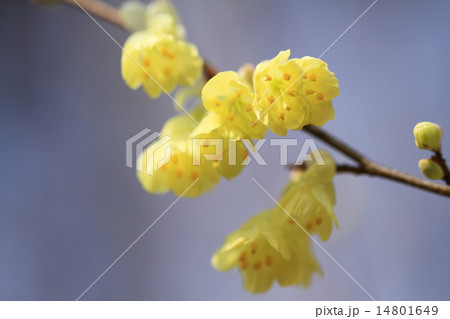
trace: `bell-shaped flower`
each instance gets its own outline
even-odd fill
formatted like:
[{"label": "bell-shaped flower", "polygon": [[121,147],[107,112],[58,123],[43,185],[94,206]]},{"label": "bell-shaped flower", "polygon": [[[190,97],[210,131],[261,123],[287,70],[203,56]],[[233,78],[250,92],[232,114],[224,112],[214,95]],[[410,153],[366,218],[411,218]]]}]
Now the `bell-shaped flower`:
[{"label": "bell-shaped flower", "polygon": [[[304,171],[300,171],[296,178],[287,185],[279,201],[279,205],[275,209],[279,211],[285,211],[288,215],[287,217],[280,214],[277,215],[285,219],[286,223],[294,224],[298,223],[304,230],[311,234],[318,234],[321,239],[327,241],[332,231],[333,223],[337,228],[338,224],[333,208],[336,202],[334,186],[332,180],[336,171],[336,166],[331,156],[326,151],[320,151],[320,164],[319,157],[315,156],[316,161],[309,163]],[[289,215],[296,220],[290,219]]]},{"label": "bell-shaped flower", "polygon": [[211,130],[224,126],[231,131],[236,131],[235,136],[258,139],[263,138],[268,128],[258,121],[252,105],[254,97],[252,88],[238,73],[231,71],[226,72],[220,72],[206,83],[202,91],[202,98],[204,106],[210,113],[214,114],[213,118],[208,122]]},{"label": "bell-shaped flower", "polygon": [[302,82],[297,80],[302,76],[302,70],[294,60],[288,60],[291,50],[287,50],[279,53],[276,57],[271,60],[262,62],[257,65],[254,72],[254,78],[253,82],[255,94],[254,107],[256,113],[259,119],[275,133],[282,136],[286,135],[288,129],[296,129],[304,125],[308,117],[308,110],[305,104],[305,97],[302,91]]},{"label": "bell-shaped flower", "polygon": [[194,160],[197,155],[193,153],[193,141],[189,136],[196,124],[188,115],[178,115],[169,120],[162,129],[161,137],[150,145],[138,158],[136,167],[138,179],[145,190],[151,193],[163,193],[171,191],[177,196],[194,197],[209,191],[213,189],[220,179],[220,175],[217,169],[213,165],[212,161],[203,161],[196,163]]},{"label": "bell-shaped flower", "polygon": [[300,80],[302,83],[302,89],[308,103],[308,117],[307,124],[321,126],[330,120],[333,120],[335,115],[333,106],[331,100],[339,94],[339,89],[338,82],[333,72],[329,71],[327,63],[322,60],[307,56],[300,59],[293,59],[301,68],[303,72],[302,76]]},{"label": "bell-shaped flower", "polygon": [[253,77],[255,97],[253,105],[258,118],[275,133],[282,136],[286,135],[288,129],[301,129],[307,124],[322,125],[334,118],[334,109],[331,101],[339,92],[337,80],[333,73],[329,71],[326,63],[318,59],[307,57],[289,60],[290,50],[282,51],[272,60],[261,62],[256,66]]},{"label": "bell-shaped flower", "polygon": [[[243,163],[248,156],[248,151],[242,140],[240,134],[236,135],[236,131],[234,127],[230,127],[226,125],[218,125],[217,122],[219,118],[216,114],[209,112],[200,122],[198,126],[194,130],[191,135],[197,145],[201,145],[202,149],[202,155],[207,156],[212,163],[213,167],[218,171],[220,175],[228,179],[233,178],[239,174],[245,166]],[[253,146],[251,140],[248,140],[248,145]],[[206,160],[202,158],[201,160]]]},{"label": "bell-shaped flower", "polygon": [[267,210],[254,216],[235,231],[226,237],[224,245],[215,253],[211,261],[214,268],[220,271],[227,271],[233,268],[238,268],[242,276],[245,289],[253,293],[261,293],[269,290],[275,280],[282,286],[299,285],[308,286],[314,273],[322,274],[321,269],[311,249],[309,237],[298,227],[297,232],[285,231],[286,227],[278,224],[278,219],[274,219],[275,210]]},{"label": "bell-shaped flower", "polygon": [[201,75],[203,66],[203,61],[194,45],[179,39],[170,34],[156,34],[147,30],[136,32],[131,35],[126,42],[123,49],[121,62],[122,76],[127,85],[132,89],[136,89],[142,86],[148,95],[153,98],[157,98],[162,93],[171,93],[176,86],[189,86],[193,85]]}]

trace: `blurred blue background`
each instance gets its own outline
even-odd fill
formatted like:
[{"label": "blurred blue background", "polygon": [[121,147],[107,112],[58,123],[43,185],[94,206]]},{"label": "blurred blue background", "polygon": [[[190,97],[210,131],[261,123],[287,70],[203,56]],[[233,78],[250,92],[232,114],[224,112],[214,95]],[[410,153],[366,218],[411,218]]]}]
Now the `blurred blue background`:
[{"label": "blurred blue background", "polygon": [[[144,192],[137,181],[134,170],[125,166],[125,141],[144,128],[158,130],[175,111],[168,96],[151,101],[142,90],[134,92],[123,83],[120,74],[120,48],[84,14],[65,6],[52,10],[42,10],[24,1],[6,0],[0,3],[0,235],[0,300],[74,300],[175,200],[172,194],[156,196]],[[335,101],[336,119],[326,125],[326,129],[347,141],[377,161],[418,176],[417,160],[430,154],[415,148],[411,130],[417,122],[425,120],[439,122],[447,133],[443,140],[444,154],[450,158],[450,112],[448,99],[450,62],[450,1],[381,0],[323,57],[340,80],[341,94]],[[310,289],[275,287],[266,294],[252,295],[243,290],[239,272],[218,273],[210,265],[210,258],[225,236],[252,215],[274,204],[250,178],[254,178],[276,197],[288,179],[288,171],[277,164],[278,152],[267,145],[261,150],[270,167],[249,166],[236,180],[221,182],[213,192],[196,199],[181,199],[82,299],[89,300],[368,300],[367,296],[332,260],[316,247],[315,252],[324,269],[325,278],[315,278]],[[374,178],[339,175],[336,179],[338,203],[335,210],[341,226],[323,246],[378,300],[450,300],[450,199],[388,181]],[[318,56],[373,2],[360,0],[246,1],[175,0],[188,32],[188,38],[197,45],[201,53],[221,70],[235,70],[245,62],[256,63],[290,47],[293,57]],[[100,22],[122,44],[128,35],[114,26]],[[304,139],[307,134],[293,133],[289,137]],[[295,161],[296,151],[290,153],[290,160]],[[345,159],[334,153],[341,163]]]}]

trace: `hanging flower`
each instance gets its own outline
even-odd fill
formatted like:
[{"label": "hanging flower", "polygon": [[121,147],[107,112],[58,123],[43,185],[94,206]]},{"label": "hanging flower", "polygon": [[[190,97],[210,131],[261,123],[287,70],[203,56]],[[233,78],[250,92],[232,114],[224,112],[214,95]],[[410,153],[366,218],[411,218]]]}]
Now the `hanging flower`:
[{"label": "hanging flower", "polygon": [[192,140],[189,136],[196,124],[188,115],[178,115],[169,120],[162,129],[161,136],[167,136],[171,139],[162,145],[158,140],[151,144],[139,157],[137,161],[137,176],[143,188],[150,193],[163,193],[171,191],[177,196],[194,197],[209,191],[220,181],[220,175],[217,169],[213,166],[213,162],[205,160],[198,164],[194,164],[194,157]]},{"label": "hanging flower", "polygon": [[170,34],[155,34],[146,30],[137,32],[131,35],[126,42],[122,54],[122,76],[128,86],[132,89],[137,89],[142,85],[147,94],[152,98],[156,98],[162,93],[170,93],[175,87],[180,85],[189,86],[193,85],[200,76],[203,68],[203,61],[194,45],[183,41]]},{"label": "hanging flower", "polygon": [[202,91],[202,98],[204,106],[211,114],[212,119],[208,122],[209,126],[204,128],[212,130],[223,126],[227,131],[234,131],[236,137],[254,138],[258,139],[264,137],[267,127],[258,121],[252,105],[254,97],[252,88],[248,83],[235,72],[231,71],[219,73],[207,82]]},{"label": "hanging flower", "polygon": [[286,135],[288,129],[300,129],[306,124],[322,125],[334,118],[334,111],[331,101],[339,92],[337,81],[333,73],[328,70],[326,63],[318,59],[307,57],[289,60],[290,49],[279,53],[276,57],[269,61],[264,61],[257,65],[254,74],[254,87],[255,93],[254,108],[258,118],[274,132],[282,136]]},{"label": "hanging flower", "polygon": [[237,230],[226,237],[224,245],[215,253],[212,259],[212,266],[220,271],[227,271],[233,268],[238,268],[243,278],[245,289],[253,293],[261,293],[269,290],[275,280],[282,286],[298,285],[309,286],[314,273],[322,274],[321,269],[311,250],[309,237],[299,228],[292,232],[287,225],[278,224],[278,218],[274,218],[275,210],[267,210],[254,216]]},{"label": "hanging flower", "polygon": [[275,209],[281,211],[285,211],[296,220],[294,221],[288,216],[279,214],[286,222],[292,224],[297,223],[305,230],[311,234],[317,233],[322,240],[327,241],[331,233],[333,225],[338,226],[337,220],[333,208],[335,204],[335,193],[332,180],[336,171],[336,167],[332,158],[326,151],[320,151],[320,155],[323,160],[323,165],[318,164],[316,161],[307,165],[306,170],[300,172],[286,187],[279,201],[279,205],[283,208],[277,207]]}]

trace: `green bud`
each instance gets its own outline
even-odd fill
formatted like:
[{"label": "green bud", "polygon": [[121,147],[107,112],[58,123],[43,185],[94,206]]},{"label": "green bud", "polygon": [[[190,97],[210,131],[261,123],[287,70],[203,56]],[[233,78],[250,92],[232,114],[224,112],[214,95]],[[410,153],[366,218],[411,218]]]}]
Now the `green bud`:
[{"label": "green bud", "polygon": [[426,149],[434,151],[439,151],[441,146],[441,140],[443,133],[442,128],[438,125],[434,123],[428,122],[420,122],[414,127],[413,132],[415,139],[416,146],[420,149]]},{"label": "green bud", "polygon": [[242,65],[240,69],[238,70],[238,74],[244,79],[245,79],[247,83],[251,86],[253,86],[253,75],[255,67],[251,64],[247,63],[247,64]]},{"label": "green bud", "polygon": [[176,9],[172,4],[171,1],[165,0],[156,0],[149,3],[147,7],[146,14],[146,20],[147,28],[157,33],[170,34],[174,36],[179,39],[184,39],[186,36],[186,32]]},{"label": "green bud", "polygon": [[124,26],[128,31],[133,32],[143,30],[146,28],[146,7],[144,3],[137,1],[126,1],[120,5],[119,12],[120,18]]},{"label": "green bud", "polygon": [[423,174],[428,178],[434,180],[438,179],[442,179],[444,176],[444,172],[441,166],[439,165],[434,161],[430,159],[421,159],[418,164],[419,167]]}]

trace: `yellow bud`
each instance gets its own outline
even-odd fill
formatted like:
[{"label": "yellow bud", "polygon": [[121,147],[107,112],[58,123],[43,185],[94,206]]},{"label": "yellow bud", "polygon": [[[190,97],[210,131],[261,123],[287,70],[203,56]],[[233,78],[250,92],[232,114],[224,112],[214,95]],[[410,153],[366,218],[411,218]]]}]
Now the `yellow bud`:
[{"label": "yellow bud", "polygon": [[124,26],[128,31],[133,32],[143,30],[146,28],[146,8],[145,4],[139,1],[126,1],[122,3],[119,9],[119,14]]},{"label": "yellow bud", "polygon": [[239,68],[238,73],[248,84],[252,85],[253,77],[253,75],[255,67],[251,64],[247,63],[247,64],[242,65],[240,69]]},{"label": "yellow bud", "polygon": [[290,170],[290,172],[289,177],[291,182],[295,183],[299,182],[304,172],[304,167],[297,166]]},{"label": "yellow bud", "polygon": [[444,176],[444,172],[442,168],[437,163],[430,159],[421,159],[418,164],[419,167],[422,172],[427,178],[435,180],[438,179],[442,179]]},{"label": "yellow bud", "polygon": [[420,122],[414,127],[413,132],[415,139],[416,146],[421,149],[426,149],[434,151],[440,151],[441,140],[443,133],[442,128],[438,125],[434,123],[428,122]]}]

